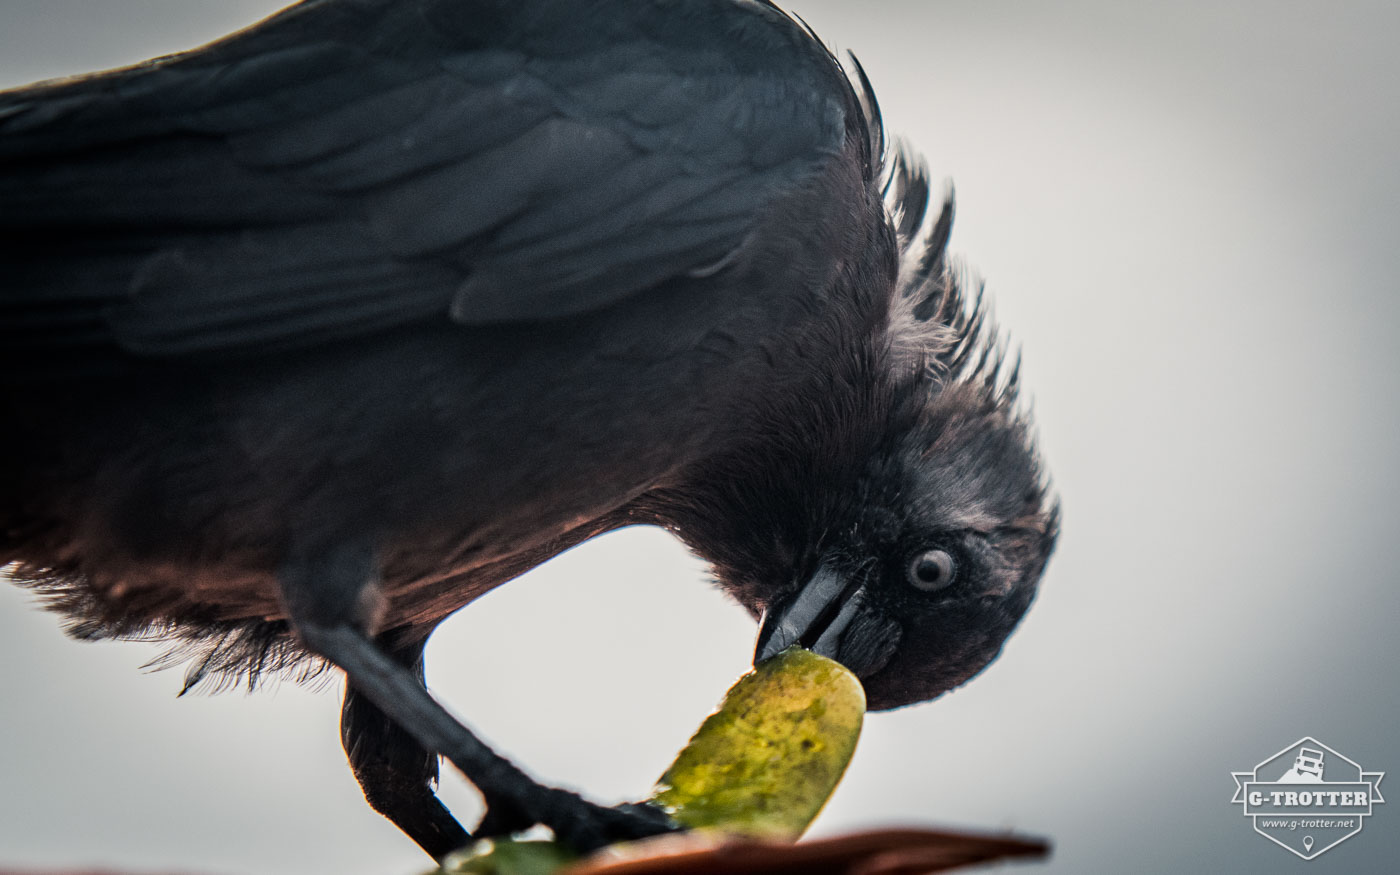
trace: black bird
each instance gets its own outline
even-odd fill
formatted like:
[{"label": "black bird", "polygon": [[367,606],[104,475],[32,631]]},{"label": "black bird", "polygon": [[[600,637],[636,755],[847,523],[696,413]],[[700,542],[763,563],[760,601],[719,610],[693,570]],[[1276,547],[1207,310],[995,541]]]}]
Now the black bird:
[{"label": "black bird", "polygon": [[876,710],[932,699],[984,669],[1029,605],[1056,537],[1058,517],[1001,340],[945,258],[952,202],[933,215],[923,163],[900,149],[886,155],[878,109],[859,65],[846,69],[804,25],[760,0],[309,0],[197,52],[0,94],[0,563],[69,619],[76,636],[170,639],[191,665],[185,686],[345,669],[342,741],[369,802],[436,857],[469,838],[433,794],[440,753],[478,785],[489,804],[481,835],[541,822],[579,848],[672,827],[639,807],[608,809],[529,779],[441,709],[423,687],[423,643],[443,617],[564,549],[622,525],[661,525],[712,564],[717,583],[761,622],[759,657],[798,642],[840,659],[861,677]]}]

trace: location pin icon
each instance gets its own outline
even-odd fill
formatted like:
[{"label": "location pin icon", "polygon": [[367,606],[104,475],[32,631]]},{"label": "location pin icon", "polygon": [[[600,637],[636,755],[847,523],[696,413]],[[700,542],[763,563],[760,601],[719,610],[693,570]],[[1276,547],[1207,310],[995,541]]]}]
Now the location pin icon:
[{"label": "location pin icon", "polygon": [[1312,836],[1305,836],[1302,841],[1304,847],[1306,852],[1310,852],[1314,844],[1314,840]]}]

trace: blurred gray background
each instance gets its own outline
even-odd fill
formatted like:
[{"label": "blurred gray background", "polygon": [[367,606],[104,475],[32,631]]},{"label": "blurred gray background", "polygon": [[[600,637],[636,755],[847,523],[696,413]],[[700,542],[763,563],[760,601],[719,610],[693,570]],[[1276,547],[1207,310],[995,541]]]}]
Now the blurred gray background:
[{"label": "blurred gray background", "polygon": [[[882,102],[888,126],[927,154],[935,176],[955,179],[960,203],[952,247],[989,283],[1001,321],[1022,346],[1046,454],[1065,504],[1065,531],[1036,605],[997,663],[971,685],[933,704],[870,717],[854,766],[816,828],[820,834],[895,822],[1020,829],[1055,840],[1049,872],[1387,872],[1400,856],[1400,685],[1395,684],[1400,465],[1398,226],[1400,222],[1400,7],[1392,2],[833,2],[796,0],[791,4],[827,40],[862,57]],[[426,859],[361,801],[337,743],[338,688],[176,699],[180,673],[141,674],[155,645],[73,643],[14,586],[0,586],[0,866],[76,865],[221,873],[416,873]],[[634,529],[588,544],[489,596],[442,627],[429,649],[429,684],[458,712],[537,775],[616,800],[641,795],[749,660],[754,629],[742,613],[704,585],[704,569],[661,532]],[[0,86],[111,66],[194,46],[274,11],[277,0],[0,0]],[[1361,834],[1307,863],[1254,834],[1232,797],[1231,770],[1243,770],[1308,734],[1395,782]],[[468,819],[478,802],[451,776],[444,795]],[[509,652],[511,670],[494,678],[476,669]]]}]

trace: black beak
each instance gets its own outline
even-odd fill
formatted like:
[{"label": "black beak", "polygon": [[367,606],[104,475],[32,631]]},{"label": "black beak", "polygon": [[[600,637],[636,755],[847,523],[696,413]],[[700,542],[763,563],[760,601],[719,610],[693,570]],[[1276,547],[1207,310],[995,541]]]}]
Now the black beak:
[{"label": "black beak", "polygon": [[839,574],[824,564],[793,597],[766,610],[761,622],[754,662],[759,663],[794,645],[800,645],[823,656],[838,660],[838,647],[844,631],[859,610],[864,597],[864,583]]}]

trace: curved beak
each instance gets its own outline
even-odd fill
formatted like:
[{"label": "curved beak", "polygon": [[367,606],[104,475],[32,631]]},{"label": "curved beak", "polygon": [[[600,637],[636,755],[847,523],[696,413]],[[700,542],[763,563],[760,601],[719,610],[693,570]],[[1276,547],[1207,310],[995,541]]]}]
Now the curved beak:
[{"label": "curved beak", "polygon": [[824,564],[794,596],[767,609],[761,621],[754,660],[755,665],[794,645],[799,645],[828,658],[837,659],[838,646],[845,630],[860,609],[865,596],[863,582],[841,575]]}]

